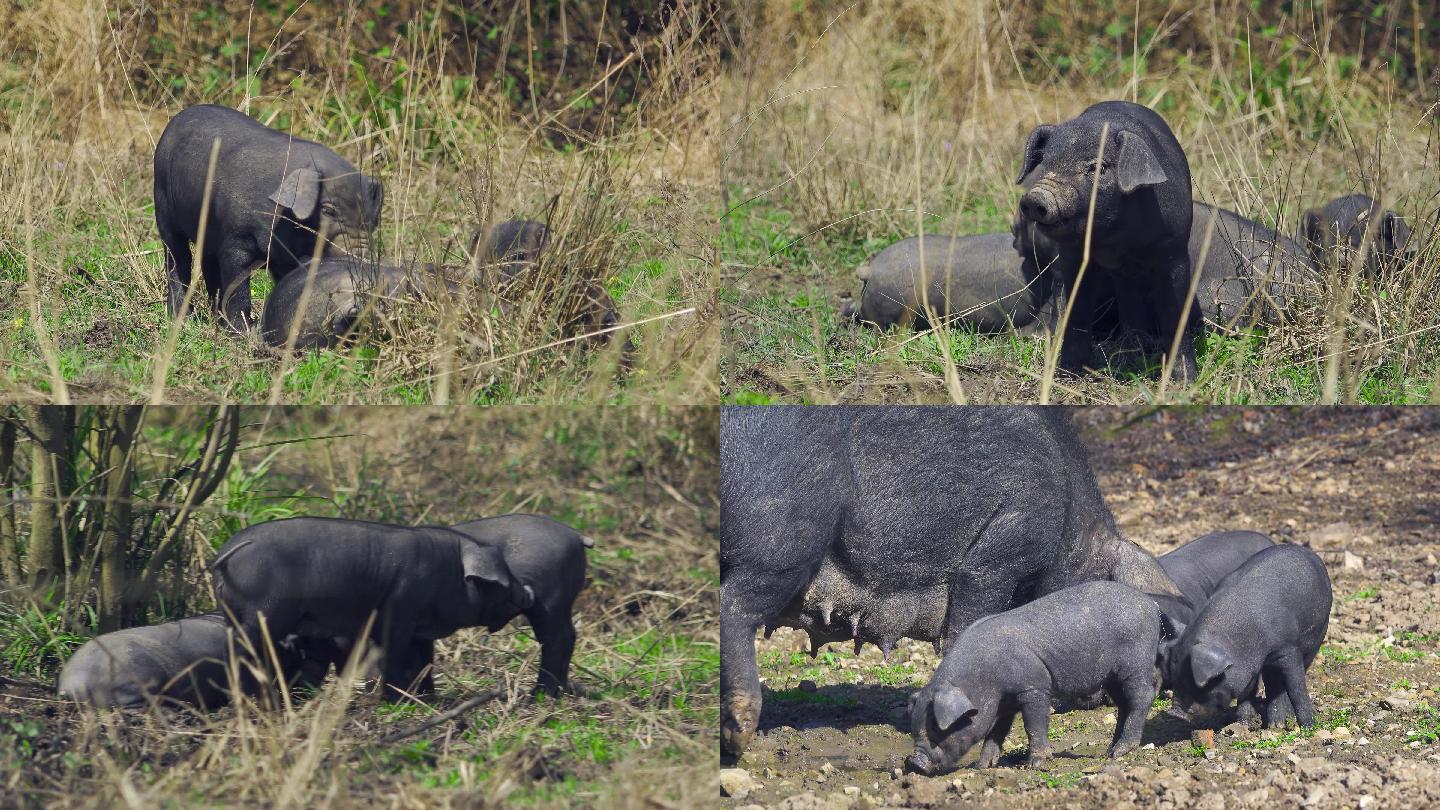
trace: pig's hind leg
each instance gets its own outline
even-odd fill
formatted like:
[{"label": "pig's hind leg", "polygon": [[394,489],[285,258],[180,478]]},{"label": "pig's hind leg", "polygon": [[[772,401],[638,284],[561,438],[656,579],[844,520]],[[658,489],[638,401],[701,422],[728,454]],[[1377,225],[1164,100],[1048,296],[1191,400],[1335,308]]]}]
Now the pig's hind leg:
[{"label": "pig's hind leg", "polygon": [[722,751],[738,757],[753,739],[758,727],[762,701],[755,645],[755,634],[766,621],[779,615],[799,591],[805,587],[804,572],[796,570],[790,578],[773,572],[733,571],[721,583],[721,613],[720,617],[722,722],[721,727]]},{"label": "pig's hind leg", "polygon": [[1123,680],[1117,682],[1108,690],[1117,707],[1117,719],[1115,736],[1107,752],[1107,757],[1116,758],[1129,753],[1140,745],[1147,716],[1156,695],[1156,691],[1151,673],[1147,671],[1134,674]]},{"label": "pig's hind leg", "polygon": [[1306,728],[1313,727],[1315,720],[1315,714],[1306,683],[1306,671],[1298,654],[1288,650],[1262,670],[1266,691],[1266,725],[1271,727],[1283,723],[1288,711],[1292,711],[1299,725]]}]

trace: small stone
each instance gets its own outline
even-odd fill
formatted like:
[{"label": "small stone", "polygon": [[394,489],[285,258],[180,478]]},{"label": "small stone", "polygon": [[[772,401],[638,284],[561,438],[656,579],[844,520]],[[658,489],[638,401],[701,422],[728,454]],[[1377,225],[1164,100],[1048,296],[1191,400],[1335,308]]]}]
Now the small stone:
[{"label": "small stone", "polygon": [[1154,743],[1146,743],[1145,745],[1141,746],[1141,750],[1153,750],[1155,747]]},{"label": "small stone", "polygon": [[858,786],[850,785],[844,787],[842,790],[843,794],[849,797],[857,797],[861,794],[861,790]]},{"label": "small stone", "polygon": [[1198,729],[1192,731],[1190,737],[1193,744],[1200,746],[1206,749],[1211,749],[1214,745],[1214,731],[1211,729]]},{"label": "small stone", "polygon": [[835,768],[831,762],[825,762],[819,769],[822,774],[826,776],[834,774]]},{"label": "small stone", "polygon": [[1410,698],[1402,693],[1397,692],[1390,695],[1380,701],[1381,706],[1390,710],[1403,712],[1408,711],[1414,706],[1414,701]]},{"label": "small stone", "polygon": [[1192,806],[1198,810],[1225,810],[1225,801],[1223,797],[1220,793],[1211,792],[1203,794]]},{"label": "small stone", "polygon": [[1242,804],[1248,806],[1262,806],[1267,804],[1269,800],[1269,791],[1268,787],[1261,787],[1243,794],[1238,798]]},{"label": "small stone", "polygon": [[1363,571],[1365,567],[1364,560],[1365,559],[1347,550],[1343,554],[1343,569],[1350,571]]},{"label": "small stone", "polygon": [[892,769],[891,774],[891,780],[899,780],[905,775],[902,769],[897,767]]},{"label": "small stone", "polygon": [[813,693],[817,691],[818,687],[817,683],[813,680],[806,679],[799,682],[798,689],[803,692]]},{"label": "small stone", "polygon": [[1368,808],[1374,805],[1376,801],[1375,797],[1369,794],[1365,794],[1360,797],[1358,801],[1358,806],[1360,810],[1368,810]]},{"label": "small stone", "polygon": [[1321,728],[1315,732],[1314,739],[1321,741],[1332,741],[1334,737],[1333,733],[1330,730]]},{"label": "small stone", "polygon": [[1296,769],[1302,776],[1308,779],[1319,779],[1332,769],[1330,759],[1323,757],[1306,757],[1296,762]]},{"label": "small stone", "polygon": [[1338,739],[1351,737],[1351,732],[1349,728],[1345,726],[1339,726],[1333,730],[1334,737]]},{"label": "small stone", "polygon": [[1328,794],[1327,790],[1323,787],[1316,787],[1310,791],[1303,801],[1304,806],[1318,806],[1324,801]]},{"label": "small stone", "polygon": [[722,795],[730,798],[743,799],[757,786],[750,774],[746,770],[738,768],[720,769],[720,784]]}]

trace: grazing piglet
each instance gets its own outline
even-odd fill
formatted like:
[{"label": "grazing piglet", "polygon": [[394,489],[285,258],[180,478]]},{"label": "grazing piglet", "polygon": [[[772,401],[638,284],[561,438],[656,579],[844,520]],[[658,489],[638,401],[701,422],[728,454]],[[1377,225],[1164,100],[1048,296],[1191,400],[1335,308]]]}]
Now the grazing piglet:
[{"label": "grazing piglet", "polygon": [[1237,570],[1225,578],[1191,625],[1175,624],[1176,638],[1161,645],[1161,661],[1165,683],[1173,690],[1176,704],[1198,721],[1214,716],[1237,700],[1243,707],[1253,699],[1262,680],[1265,688],[1264,719],[1266,726],[1282,725],[1291,710],[1302,727],[1314,725],[1314,710],[1306,685],[1306,673],[1325,637],[1332,598],[1330,581],[1324,565],[1312,551],[1298,545],[1276,545],[1253,555]]},{"label": "grazing piglet", "polygon": [[1188,605],[1167,597],[1171,601],[1161,603],[1162,610],[1173,619],[1185,624],[1191,623],[1228,575],[1239,568],[1255,554],[1276,544],[1266,534],[1250,531],[1222,531],[1203,535],[1162,556],[1157,557],[1157,561],[1181,591]]},{"label": "grazing piglet", "polygon": [[1117,758],[1138,747],[1148,710],[1157,692],[1153,679],[1163,622],[1158,607],[1145,595],[1125,585],[1109,581],[1095,581],[1066,588],[1006,612],[978,620],[965,629],[939,665],[931,681],[912,699],[910,711],[915,749],[906,762],[912,769],[931,775],[952,770],[967,751],[984,738],[977,767],[995,766],[1017,710],[1021,715],[1029,741],[1029,764],[1036,767],[1049,757],[1048,725],[1051,695],[1085,695],[1101,689],[1109,693],[1118,707],[1116,734],[1106,755]]}]

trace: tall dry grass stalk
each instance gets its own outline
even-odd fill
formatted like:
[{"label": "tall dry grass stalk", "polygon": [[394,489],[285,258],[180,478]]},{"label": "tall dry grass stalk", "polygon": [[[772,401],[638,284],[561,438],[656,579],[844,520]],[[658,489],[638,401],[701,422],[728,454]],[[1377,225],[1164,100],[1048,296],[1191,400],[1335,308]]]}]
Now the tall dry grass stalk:
[{"label": "tall dry grass stalk", "polygon": [[[1404,79],[1403,72],[1432,62],[1408,40],[1384,46],[1383,25],[1409,23],[1410,10],[1367,23],[1339,7],[1309,6],[1289,13],[1230,0],[1122,6],[1109,13],[1081,0],[1042,4],[871,2],[799,4],[754,0],[739,24],[744,45],[724,79],[731,104],[721,164],[724,182],[793,216],[793,227],[807,243],[874,244],[921,233],[975,233],[1007,229],[1020,197],[1013,180],[1025,134],[1036,124],[1066,120],[1096,101],[1120,97],[1162,112],[1188,153],[1195,199],[1232,209],[1292,235],[1302,210],[1348,193],[1369,192],[1414,224],[1418,256],[1382,285],[1363,278],[1351,266],[1263,337],[1261,366],[1272,369],[1299,368],[1316,377],[1335,376],[1324,398],[1352,402],[1366,376],[1383,367],[1403,378],[1440,368],[1440,315],[1432,302],[1440,275],[1435,246],[1440,214],[1440,156],[1435,135],[1436,82]],[[1059,392],[1059,400],[1247,400],[1263,388],[1217,355],[1205,363],[1200,384],[1186,387],[1070,379]],[[827,403],[848,394],[813,382],[804,371],[777,367],[766,371],[809,400]],[[901,369],[894,383],[902,390],[940,390],[958,402],[961,387]],[[1000,398],[1033,398],[1038,370],[1010,367]],[[859,291],[847,268],[823,267],[834,294]],[[941,377],[958,376],[955,362],[946,355]],[[726,284],[751,272],[752,268],[727,270]],[[938,343],[950,344],[950,327],[940,326]],[[1287,385],[1270,377],[1265,391]],[[973,388],[962,366],[957,379]]]}]

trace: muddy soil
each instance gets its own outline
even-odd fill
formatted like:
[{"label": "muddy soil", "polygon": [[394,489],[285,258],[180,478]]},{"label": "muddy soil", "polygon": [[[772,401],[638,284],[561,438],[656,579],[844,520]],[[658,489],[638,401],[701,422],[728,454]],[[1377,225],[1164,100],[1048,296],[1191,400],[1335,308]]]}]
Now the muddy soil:
[{"label": "muddy soil", "polygon": [[970,806],[1027,807],[1415,807],[1440,805],[1440,698],[1440,450],[1440,410],[1209,409],[1158,411],[1084,410],[1076,416],[1102,487],[1124,533],[1158,554],[1211,530],[1249,528],[1313,548],[1329,566],[1336,597],[1325,647],[1308,674],[1320,719],[1315,730],[1253,729],[1235,723],[1219,730],[1211,748],[1192,742],[1190,724],[1167,713],[1168,702],[1158,699],[1145,728],[1145,747],[1115,762],[1103,757],[1115,724],[1112,708],[1070,712],[1051,719],[1056,756],[1039,771],[1024,767],[1025,735],[1017,722],[999,768],[977,772],[972,751],[959,771],[932,779],[900,771],[911,746],[905,708],[909,694],[928,679],[938,660],[929,643],[904,641],[886,664],[873,646],[855,656],[850,645],[830,644],[811,660],[804,633],[781,630],[759,645],[766,697],[760,737],[739,762],[722,761],[722,807],[830,808]]}]

